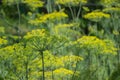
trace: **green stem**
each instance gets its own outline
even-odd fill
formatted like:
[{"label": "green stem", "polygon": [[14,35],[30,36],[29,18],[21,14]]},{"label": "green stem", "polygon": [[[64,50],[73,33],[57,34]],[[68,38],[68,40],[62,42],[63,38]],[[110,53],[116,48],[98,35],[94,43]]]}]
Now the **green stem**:
[{"label": "green stem", "polygon": [[77,17],[78,19],[81,11],[81,5],[82,7],[81,3],[77,14]]},{"label": "green stem", "polygon": [[26,80],[30,80],[28,78],[28,63],[27,61],[25,66],[26,68]]},{"label": "green stem", "polygon": [[45,75],[44,64],[44,56],[43,52],[41,52],[42,60],[42,72],[43,70],[42,75],[42,80],[45,80]]},{"label": "green stem", "polygon": [[52,80],[54,80],[54,74],[52,69]]},{"label": "green stem", "polygon": [[78,65],[78,60],[76,63],[76,66],[73,74],[71,79],[74,80],[77,69]]},{"label": "green stem", "polygon": [[89,70],[89,79],[91,79],[91,55],[89,49],[88,52],[88,61],[89,59],[88,64],[89,68],[88,66]]},{"label": "green stem", "polygon": [[75,19],[74,13],[70,5],[67,6],[69,7],[73,20]]},{"label": "green stem", "polygon": [[[19,28],[21,24],[21,19],[20,15],[21,17],[20,8],[19,4],[20,4],[18,0],[17,4],[18,16],[19,16],[18,20],[17,33],[20,41],[20,32]],[[18,40],[18,42],[19,42],[19,41]]]}]

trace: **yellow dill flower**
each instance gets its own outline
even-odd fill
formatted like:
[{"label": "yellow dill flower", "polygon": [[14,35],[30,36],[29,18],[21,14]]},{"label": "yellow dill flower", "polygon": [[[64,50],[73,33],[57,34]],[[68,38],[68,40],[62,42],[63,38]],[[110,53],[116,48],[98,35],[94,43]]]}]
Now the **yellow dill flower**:
[{"label": "yellow dill flower", "polygon": [[47,47],[52,45],[51,42],[52,42],[52,38],[49,34],[45,29],[35,29],[37,30],[32,30],[32,31],[27,33],[24,37],[27,41],[28,39],[28,43],[29,47],[33,48],[31,49],[40,50],[45,50]]},{"label": "yellow dill flower", "polygon": [[23,37],[27,39],[37,36],[42,37],[46,35],[46,33],[45,29],[37,29],[35,30],[31,30],[33,31],[26,33],[28,34]]},{"label": "yellow dill flower", "polygon": [[54,27],[63,28],[70,27],[76,25],[73,23],[69,23],[71,24],[59,24],[56,26]]},{"label": "yellow dill flower", "polygon": [[14,46],[8,46],[6,47],[5,47],[1,49],[0,50],[1,54],[3,51],[3,53],[7,53],[7,55],[5,54],[1,55],[5,57],[3,58],[6,58],[12,56],[12,55],[14,52]]},{"label": "yellow dill flower", "polygon": [[61,4],[65,5],[68,4],[72,5],[76,5],[80,3],[87,3],[87,0],[56,0],[55,4],[56,3],[57,4]]},{"label": "yellow dill flower", "polygon": [[93,12],[88,13],[82,17],[86,18],[84,19],[88,19],[94,21],[99,21],[103,18],[110,18],[110,15],[102,12],[93,11]]},{"label": "yellow dill flower", "polygon": [[119,4],[119,0],[101,0],[100,3],[102,3],[104,6],[109,7],[107,6],[112,6],[112,4],[117,4],[115,5]]},{"label": "yellow dill flower", "polygon": [[[62,61],[61,60],[59,57],[55,56],[49,51],[45,50],[47,51],[42,52],[44,53],[44,61],[45,63],[44,64],[46,68],[48,67],[53,68],[64,67],[64,62]],[[32,66],[29,67],[32,68],[33,68],[37,67],[42,69],[42,65],[41,58],[36,58],[30,62],[32,63],[30,64],[34,64],[34,67]],[[51,64],[52,64],[52,65],[51,66]]]},{"label": "yellow dill flower", "polygon": [[111,53],[115,55],[118,53],[115,51],[119,50],[113,46],[116,46],[113,44],[115,43],[109,40],[104,40],[105,44],[106,42],[106,47],[104,47],[103,53]]},{"label": "yellow dill flower", "polygon": [[46,71],[45,74],[45,78],[48,80],[53,80],[49,78],[53,77],[52,76],[52,72],[50,71]]},{"label": "yellow dill flower", "polygon": [[75,62],[83,60],[83,58],[79,56],[72,55],[69,55],[61,57],[61,60],[64,62],[74,62],[75,60]]},{"label": "yellow dill flower", "polygon": [[7,40],[0,38],[0,45],[8,43],[7,42]]},{"label": "yellow dill flower", "polygon": [[120,8],[118,7],[111,7],[103,9],[103,12],[120,12]]},{"label": "yellow dill flower", "polygon": [[68,65],[72,67],[76,67],[76,63],[79,61],[83,60],[83,58],[79,56],[71,55],[65,55],[67,56],[63,56],[59,59],[63,62],[64,62],[65,65]]},{"label": "yellow dill flower", "polygon": [[23,3],[25,3],[29,6],[33,8],[35,8],[42,7],[44,3],[40,0],[24,0]]},{"label": "yellow dill flower", "polygon": [[59,29],[63,28],[67,28],[72,27],[76,24],[72,23],[69,23],[71,24],[60,24],[56,25],[54,29],[55,33],[58,33],[59,31]]},{"label": "yellow dill flower", "polygon": [[[64,67],[64,62],[62,62],[60,58],[56,56],[53,55],[50,51],[46,50],[45,52],[44,50],[44,57],[45,55],[44,61],[46,62],[45,65],[47,67],[53,67],[51,68],[58,67]],[[51,66],[51,64],[52,64],[52,65]]]},{"label": "yellow dill flower", "polygon": [[46,23],[47,21],[51,21],[60,20],[60,19],[68,17],[68,15],[63,12],[51,12],[53,13],[46,14],[37,18],[34,20],[30,20],[29,23],[36,25],[40,24],[41,23]]},{"label": "yellow dill flower", "polygon": [[74,42],[73,44],[78,44],[79,46],[78,47],[89,50],[93,50],[92,49],[99,51],[98,53],[102,53],[100,54],[107,53],[116,54],[117,47],[116,49],[115,46],[113,42],[109,40],[102,40],[94,36],[83,36],[83,37]]},{"label": "yellow dill flower", "polygon": [[54,74],[57,75],[62,75],[66,76],[67,75],[72,75],[74,72],[70,70],[64,68],[60,68],[55,70],[54,69]]}]

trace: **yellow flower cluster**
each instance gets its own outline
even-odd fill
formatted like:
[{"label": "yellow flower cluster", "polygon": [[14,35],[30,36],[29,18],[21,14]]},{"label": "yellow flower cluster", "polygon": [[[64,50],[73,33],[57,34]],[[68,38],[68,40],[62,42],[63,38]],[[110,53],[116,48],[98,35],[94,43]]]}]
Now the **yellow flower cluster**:
[{"label": "yellow flower cluster", "polygon": [[[45,63],[44,64],[46,68],[50,68],[49,67],[53,68],[64,67],[64,62],[62,61],[61,60],[59,57],[52,55],[52,53],[51,52],[46,50],[45,52],[44,50],[44,61]],[[29,67],[32,68],[38,67],[42,69],[42,65],[41,60],[40,58],[35,58],[32,62],[31,60],[31,64],[32,64],[36,65],[33,67],[33,65]]]},{"label": "yellow flower cluster", "polygon": [[52,76],[52,72],[50,71],[46,71],[45,74],[45,78],[48,80],[53,80],[49,78],[53,77]]},{"label": "yellow flower cluster", "polygon": [[0,46],[2,44],[6,44],[7,42],[7,40],[0,38]]},{"label": "yellow flower cluster", "polygon": [[110,18],[110,15],[102,12],[94,11],[90,13],[88,13],[82,17],[86,18],[84,19],[88,19],[94,21],[99,21],[103,18]]},{"label": "yellow flower cluster", "polygon": [[100,51],[100,53],[107,53],[116,54],[116,50],[118,50],[114,47],[114,43],[112,41],[108,40],[103,40],[96,38],[98,37],[92,36],[83,36],[83,37],[74,42],[74,44],[79,44],[80,46],[79,47],[86,49],[92,50],[90,49],[92,49]]},{"label": "yellow flower cluster", "polygon": [[72,23],[69,23],[71,24],[60,24],[56,25],[54,29],[56,33],[58,33],[60,28],[67,28],[72,27],[76,24]]},{"label": "yellow flower cluster", "polygon": [[111,53],[115,55],[118,53],[115,51],[119,50],[113,46],[115,46],[113,42],[109,40],[105,40],[103,41],[107,44],[104,44],[107,46],[104,46],[103,54],[104,53]]},{"label": "yellow flower cluster", "polygon": [[44,3],[42,1],[38,0],[23,0],[23,3],[25,3],[31,7],[34,8],[42,7]]},{"label": "yellow flower cluster", "polygon": [[68,4],[72,5],[76,5],[80,3],[87,3],[87,0],[56,0],[55,4],[56,3],[57,4],[61,4],[65,5]]},{"label": "yellow flower cluster", "polygon": [[[29,80],[36,80],[36,77],[39,77],[37,78],[42,77],[42,71],[34,71],[30,73]],[[46,71],[45,74],[45,79],[48,80],[52,80],[52,76],[55,76],[53,75],[52,75],[52,71]]]},{"label": "yellow flower cluster", "polygon": [[64,56],[59,59],[63,62],[64,62],[65,65],[68,65],[72,67],[76,67],[76,63],[79,61],[83,60],[83,58],[79,56],[71,55],[66,55],[68,56]]},{"label": "yellow flower cluster", "polygon": [[79,56],[71,55],[67,55],[69,56],[65,56],[61,57],[61,61],[66,62],[73,62],[74,61],[75,62],[83,60],[83,58]]},{"label": "yellow flower cluster", "polygon": [[33,31],[26,33],[28,34],[23,37],[26,39],[28,39],[33,37],[38,36],[42,37],[46,35],[46,33],[45,29],[38,29],[34,30],[31,30]]},{"label": "yellow flower cluster", "polygon": [[111,7],[103,9],[103,12],[112,12],[110,11],[115,12],[120,12],[120,8],[118,7]]},{"label": "yellow flower cluster", "polygon": [[[1,52],[0,56],[4,57],[4,58],[7,58],[11,56],[14,56],[12,55],[14,53],[14,46],[8,46],[1,49],[0,49],[0,52]],[[7,53],[5,54],[5,53]],[[6,55],[6,54],[8,54]]]},{"label": "yellow flower cluster", "polygon": [[101,0],[100,2],[106,6],[111,6],[112,4],[119,3],[119,0]]},{"label": "yellow flower cluster", "polygon": [[60,19],[68,17],[68,15],[63,12],[51,12],[53,13],[46,14],[37,18],[34,20],[30,20],[29,23],[36,25],[40,24],[41,23],[46,23],[49,19],[49,21],[53,21],[57,19],[57,20],[61,20]]},{"label": "yellow flower cluster", "polygon": [[76,24],[71,23],[69,24],[59,24],[56,26],[55,27],[63,28],[66,27],[64,28],[74,26]]},{"label": "yellow flower cluster", "polygon": [[[79,56],[72,55],[64,56],[60,57],[54,56],[49,53],[50,54],[45,54],[45,60],[46,64],[44,65],[49,66],[51,66],[52,63],[52,67],[64,67],[66,65],[64,64],[77,63],[75,62],[79,61],[83,60],[83,58]],[[49,55],[50,55],[50,56],[49,57]]]},{"label": "yellow flower cluster", "polygon": [[[26,59],[24,58],[22,52],[23,54],[24,48],[23,50],[24,47],[20,45],[24,45],[22,43],[18,43],[13,45],[7,46],[5,47],[0,49],[1,54],[0,55],[4,56],[4,58],[9,58],[12,57],[13,59],[17,54],[18,57],[19,55],[22,56],[22,59]],[[17,61],[14,63],[19,64],[19,62]],[[21,60],[18,58],[17,56],[17,60]],[[16,55],[15,54],[13,53],[16,53]],[[20,53],[21,53],[21,54],[20,55]]]},{"label": "yellow flower cluster", "polygon": [[[48,80],[52,80],[53,75],[55,80],[60,80],[64,78],[66,80],[65,78],[66,76],[68,80],[68,76],[72,75],[74,72],[71,70],[70,70],[63,68],[59,68],[53,71],[45,71],[45,79]],[[30,72],[30,78],[29,76],[30,80],[35,80],[36,78],[34,77],[42,77],[42,72],[40,71],[34,71]]]},{"label": "yellow flower cluster", "polygon": [[60,68],[55,70],[54,69],[54,74],[57,75],[62,75],[66,76],[67,75],[72,75],[74,72],[70,70],[64,68]]},{"label": "yellow flower cluster", "polygon": [[[69,66],[69,64],[74,65],[76,66],[76,62],[79,61],[83,60],[83,58],[79,56],[72,55],[57,57],[59,56],[54,56],[50,51],[46,50],[45,52],[44,50],[44,61],[45,63],[44,64],[46,68],[51,68],[54,69],[55,68],[66,67],[64,66],[68,64]],[[42,63],[40,58],[36,58],[30,62],[32,63],[30,64],[34,64],[34,67],[33,65],[29,66],[29,68],[33,68],[31,69],[38,67],[42,69]]]},{"label": "yellow flower cluster", "polygon": [[8,46],[4,48],[1,49],[3,50],[7,50],[7,51],[15,49],[14,48],[14,46]]},{"label": "yellow flower cluster", "polygon": [[[56,56],[53,55],[50,51],[46,50],[45,52],[44,50],[44,57],[45,55],[44,61],[46,62],[45,65],[47,67],[53,67],[51,68],[57,67],[55,68],[60,67],[64,67],[64,62],[62,62],[60,58]],[[52,64],[52,65],[51,66],[51,64]]]}]

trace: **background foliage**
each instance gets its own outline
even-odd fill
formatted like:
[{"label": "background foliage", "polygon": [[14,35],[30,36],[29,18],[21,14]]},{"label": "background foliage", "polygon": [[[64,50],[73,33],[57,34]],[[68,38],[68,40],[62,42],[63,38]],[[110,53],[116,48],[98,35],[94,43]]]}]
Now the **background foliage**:
[{"label": "background foliage", "polygon": [[0,3],[0,80],[120,80],[120,0],[1,0]]}]

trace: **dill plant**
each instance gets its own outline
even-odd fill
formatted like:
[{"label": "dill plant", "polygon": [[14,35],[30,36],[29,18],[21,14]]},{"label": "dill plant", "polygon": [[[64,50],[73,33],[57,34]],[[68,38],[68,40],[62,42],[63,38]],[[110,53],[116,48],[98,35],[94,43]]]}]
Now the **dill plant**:
[{"label": "dill plant", "polygon": [[[87,0],[3,0],[2,2],[4,7],[0,12],[0,16],[2,19],[0,19],[0,26],[2,25],[1,23],[5,24],[9,23],[10,25],[12,24],[9,18],[13,18],[7,14],[10,11],[13,15],[14,13],[19,15],[19,21],[17,17],[14,21],[15,25],[12,25],[11,28],[18,25],[19,30],[16,31],[20,38],[18,42],[9,43],[10,41],[9,36],[3,29],[3,27],[0,28],[0,65],[0,79],[7,80],[39,80],[37,79],[44,80],[104,80],[119,79],[119,68],[118,68],[120,61],[120,53],[119,48],[120,50],[119,39],[120,35],[119,24],[120,24],[119,19],[119,0],[100,0],[97,4],[104,6],[101,8],[97,7],[91,8]],[[26,7],[25,11],[27,12],[23,13],[21,7]],[[17,11],[13,12],[8,8],[12,6],[11,10],[12,9],[16,10],[17,6]],[[9,27],[5,25],[5,30]],[[12,37],[16,37],[13,34],[11,33]],[[4,9],[6,9],[9,11],[7,13]],[[45,11],[41,11],[43,7]],[[26,32],[23,31],[26,30]],[[25,20],[25,25],[24,23]]]}]

